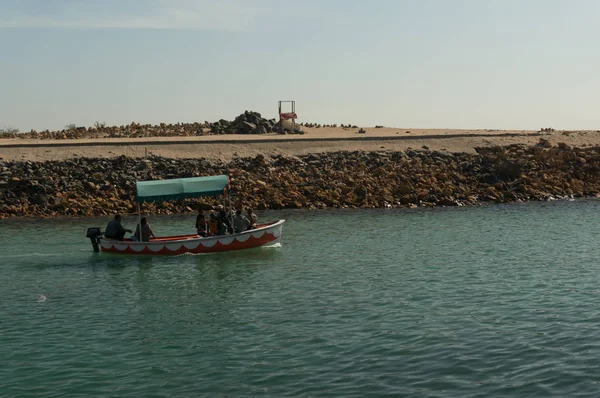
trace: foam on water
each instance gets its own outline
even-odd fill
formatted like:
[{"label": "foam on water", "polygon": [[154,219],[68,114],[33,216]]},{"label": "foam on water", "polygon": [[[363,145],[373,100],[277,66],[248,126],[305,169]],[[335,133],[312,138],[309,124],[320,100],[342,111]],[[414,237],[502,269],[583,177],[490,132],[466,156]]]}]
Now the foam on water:
[{"label": "foam on water", "polygon": [[19,258],[38,257],[59,257],[64,256],[64,253],[42,253],[32,252],[30,253],[8,254],[2,254],[2,258],[13,259]]}]

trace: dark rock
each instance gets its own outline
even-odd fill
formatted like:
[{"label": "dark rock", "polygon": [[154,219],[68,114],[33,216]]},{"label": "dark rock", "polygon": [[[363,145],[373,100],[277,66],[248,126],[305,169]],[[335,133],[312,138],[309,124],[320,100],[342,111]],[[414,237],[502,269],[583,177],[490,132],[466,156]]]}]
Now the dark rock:
[{"label": "dark rock", "polygon": [[239,130],[239,132],[246,134],[250,134],[254,132],[257,128],[257,127],[255,124],[245,121],[243,123],[242,121],[241,127]]},{"label": "dark rock", "polygon": [[32,196],[31,196],[29,200],[30,204],[36,205],[43,206],[48,204],[48,196],[43,194],[36,194]]},{"label": "dark rock", "polygon": [[502,160],[495,165],[495,172],[499,179],[504,180],[513,180],[519,178],[521,174],[522,168],[520,164],[507,160]]}]

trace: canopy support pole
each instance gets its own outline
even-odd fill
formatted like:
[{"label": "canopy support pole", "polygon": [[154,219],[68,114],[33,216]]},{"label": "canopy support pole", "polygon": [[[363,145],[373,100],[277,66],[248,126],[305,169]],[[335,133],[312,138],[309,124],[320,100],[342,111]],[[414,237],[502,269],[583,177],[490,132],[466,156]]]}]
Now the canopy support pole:
[{"label": "canopy support pole", "polygon": [[138,221],[138,228],[140,236],[140,241],[142,240],[142,236],[141,219],[141,209],[140,202],[137,202]]},{"label": "canopy support pole", "polygon": [[230,214],[230,224],[232,229],[232,233],[235,233],[235,230],[233,216],[234,211],[233,210],[231,198],[231,192],[228,184],[227,189],[227,196],[229,204]]}]

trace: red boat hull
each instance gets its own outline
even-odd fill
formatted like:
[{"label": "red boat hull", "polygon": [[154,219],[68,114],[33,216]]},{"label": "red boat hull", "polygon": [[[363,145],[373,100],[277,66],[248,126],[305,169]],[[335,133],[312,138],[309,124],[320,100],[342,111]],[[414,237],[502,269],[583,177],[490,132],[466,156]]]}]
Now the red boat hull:
[{"label": "red boat hull", "polygon": [[204,238],[194,235],[177,236],[156,238],[148,242],[138,242],[130,240],[119,241],[101,238],[100,245],[102,252],[123,254],[168,255],[193,254],[201,254],[248,249],[277,243],[281,237],[284,220],[274,222],[260,225],[255,229],[236,234],[208,237]]}]

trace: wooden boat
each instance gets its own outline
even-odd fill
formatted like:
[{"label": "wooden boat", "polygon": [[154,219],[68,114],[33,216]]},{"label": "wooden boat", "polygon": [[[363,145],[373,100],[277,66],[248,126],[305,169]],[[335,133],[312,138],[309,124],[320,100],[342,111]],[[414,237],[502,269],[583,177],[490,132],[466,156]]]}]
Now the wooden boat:
[{"label": "wooden boat", "polygon": [[[109,253],[163,255],[200,254],[248,249],[278,243],[281,238],[284,219],[258,225],[253,229],[239,233],[205,237],[201,237],[197,234],[151,238],[149,242],[141,242],[130,239],[116,240],[105,238],[99,228],[89,228],[87,234],[90,239],[95,250]],[[197,177],[165,180],[141,181],[136,183],[136,200],[138,207],[138,215],[141,220],[140,204],[144,202],[155,202],[207,196],[211,197],[224,195],[230,197],[228,176]]]}]

